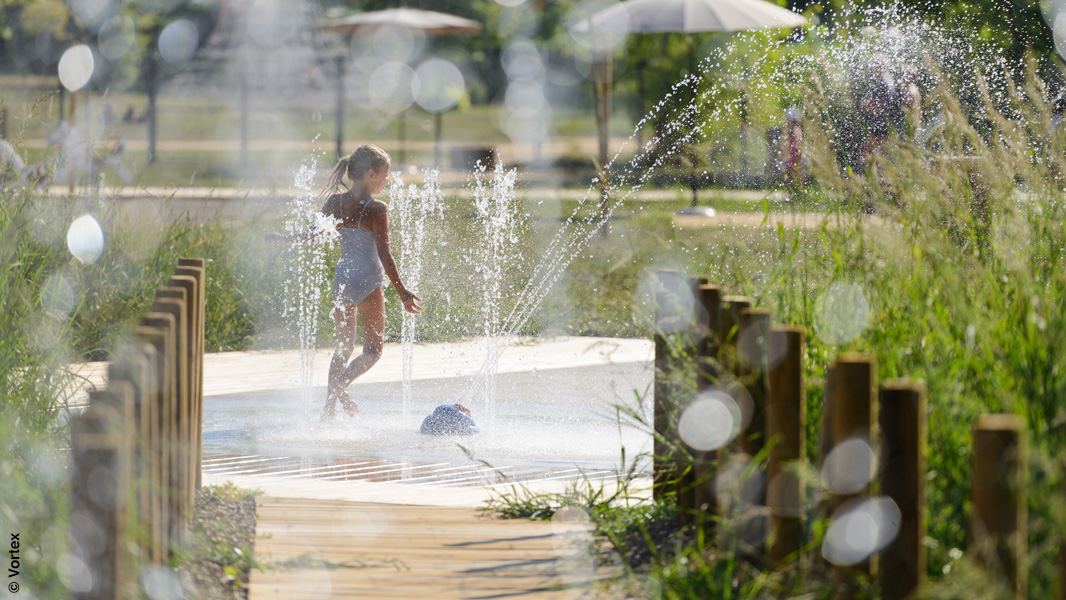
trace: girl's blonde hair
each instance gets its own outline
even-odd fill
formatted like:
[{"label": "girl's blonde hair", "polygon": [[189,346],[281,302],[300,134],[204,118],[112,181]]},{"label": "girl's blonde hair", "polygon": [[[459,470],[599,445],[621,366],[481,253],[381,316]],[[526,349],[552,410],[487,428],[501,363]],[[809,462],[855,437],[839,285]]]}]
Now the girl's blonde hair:
[{"label": "girl's blonde hair", "polygon": [[329,177],[321,192],[320,197],[334,192],[339,188],[343,188],[343,178],[346,174],[351,181],[356,181],[362,178],[365,173],[371,170],[377,171],[390,163],[390,157],[385,151],[375,145],[365,144],[357,148],[350,156],[342,158]]}]

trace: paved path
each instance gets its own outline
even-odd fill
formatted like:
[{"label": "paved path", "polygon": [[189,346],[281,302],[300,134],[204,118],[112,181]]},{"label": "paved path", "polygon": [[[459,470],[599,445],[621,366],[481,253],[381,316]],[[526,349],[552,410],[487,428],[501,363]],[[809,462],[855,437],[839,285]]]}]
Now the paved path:
[{"label": "paved path", "polygon": [[339,598],[379,599],[470,599],[516,597],[535,599],[560,599],[607,597],[588,584],[617,573],[617,568],[595,567],[588,522],[579,514],[549,522],[492,519],[471,508],[404,506],[295,498],[258,497],[255,556],[262,568],[251,571],[249,600],[291,600]]},{"label": "paved path", "polygon": [[[650,363],[654,357],[651,341],[634,339],[585,337],[558,337],[554,338],[518,338],[500,357],[497,372],[501,374],[626,363]],[[209,397],[294,388],[300,385],[300,352],[290,350],[211,353],[205,355],[204,370],[204,396]],[[416,344],[413,349],[415,364],[420,365],[413,373],[414,380],[424,380],[474,376],[480,371],[486,352],[486,343],[482,338],[460,342]],[[400,344],[385,344],[381,360],[368,372],[357,380],[358,385],[402,381],[403,356]],[[106,362],[79,363],[73,367],[83,380],[83,388],[71,391],[71,403],[77,405],[87,400],[86,389],[102,388],[106,380]],[[314,354],[314,386],[325,387],[332,350],[322,349]]]}]

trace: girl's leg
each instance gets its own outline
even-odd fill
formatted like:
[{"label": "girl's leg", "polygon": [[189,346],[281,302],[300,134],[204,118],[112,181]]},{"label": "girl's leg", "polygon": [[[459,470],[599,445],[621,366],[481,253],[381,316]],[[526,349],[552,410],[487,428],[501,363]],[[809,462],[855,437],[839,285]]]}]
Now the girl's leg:
[{"label": "girl's leg", "polygon": [[383,346],[383,336],[385,325],[385,304],[383,287],[379,287],[358,305],[358,314],[362,318],[364,329],[364,340],[362,353],[353,360],[343,371],[338,380],[341,385],[345,388],[361,375],[370,369],[380,359]]},{"label": "girl's leg", "polygon": [[352,412],[348,405],[351,402],[345,390],[346,385],[342,383],[341,376],[348,361],[355,348],[357,340],[357,306],[335,302],[333,313],[338,337],[338,347],[331,360],[329,371],[327,400],[323,418],[331,418],[335,413],[338,399],[347,413]]}]

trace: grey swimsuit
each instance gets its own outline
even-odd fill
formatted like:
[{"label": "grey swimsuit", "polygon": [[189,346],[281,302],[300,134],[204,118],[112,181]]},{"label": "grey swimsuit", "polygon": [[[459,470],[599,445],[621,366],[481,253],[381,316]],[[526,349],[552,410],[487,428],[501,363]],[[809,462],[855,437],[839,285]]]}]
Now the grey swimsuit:
[{"label": "grey swimsuit", "polygon": [[336,266],[333,290],[334,299],[344,304],[357,305],[384,283],[383,269],[372,232],[360,229],[361,220],[370,200],[363,205],[356,227],[342,227],[338,229],[340,237],[340,255]]}]

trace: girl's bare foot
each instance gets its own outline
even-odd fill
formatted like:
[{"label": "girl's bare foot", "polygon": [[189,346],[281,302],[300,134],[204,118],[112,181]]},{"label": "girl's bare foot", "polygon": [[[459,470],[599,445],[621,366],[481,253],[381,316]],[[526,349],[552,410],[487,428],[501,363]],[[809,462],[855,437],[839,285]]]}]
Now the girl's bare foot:
[{"label": "girl's bare foot", "polygon": [[354,402],[349,394],[343,387],[331,384],[327,396],[327,408],[332,409],[338,401],[341,408],[347,416],[354,417],[359,411],[357,403]]},{"label": "girl's bare foot", "polygon": [[353,401],[347,391],[341,391],[337,396],[341,406],[341,408],[347,416],[354,418],[359,412],[358,404]]}]

